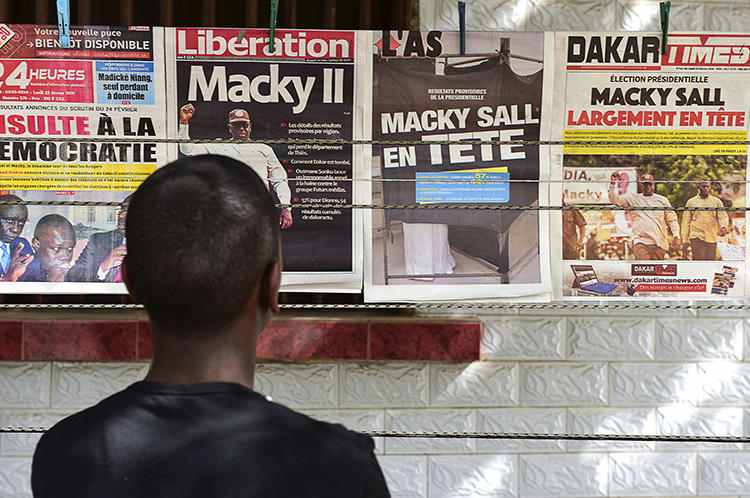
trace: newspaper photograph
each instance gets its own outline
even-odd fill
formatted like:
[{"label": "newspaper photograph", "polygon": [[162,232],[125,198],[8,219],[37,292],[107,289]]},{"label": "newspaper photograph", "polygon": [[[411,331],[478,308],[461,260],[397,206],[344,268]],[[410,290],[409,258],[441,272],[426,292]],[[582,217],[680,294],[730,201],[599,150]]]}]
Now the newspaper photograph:
[{"label": "newspaper photograph", "polygon": [[[126,252],[125,224],[128,197],[148,175],[167,159],[167,145],[148,141],[152,138],[166,138],[162,28],[90,26],[70,26],[70,48],[61,48],[57,26],[0,24],[0,135],[9,138],[0,139],[0,200],[11,203],[0,206],[0,293],[126,293],[119,267]],[[116,203],[110,206],[34,205],[42,201],[91,201]]]},{"label": "newspaper photograph", "polygon": [[[370,301],[408,301],[456,299],[537,297],[549,291],[547,211],[539,211],[540,178],[547,179],[547,159],[538,144],[508,144],[507,141],[537,141],[546,136],[547,127],[544,56],[545,33],[466,32],[464,52],[458,32],[383,31],[373,33],[372,48],[372,167],[371,198],[373,205],[398,206],[370,211],[365,222],[365,300]],[[478,143],[492,140],[506,143],[500,144]]]},{"label": "newspaper photograph", "polygon": [[[210,153],[229,156],[248,164],[265,182],[276,203],[287,206],[278,209],[282,237],[283,265],[282,290],[358,292],[361,288],[361,213],[348,207],[356,198],[353,182],[355,168],[352,144],[342,143],[282,143],[289,139],[328,140],[352,140],[355,136],[354,104],[355,100],[355,31],[276,30],[273,51],[266,29],[176,28],[167,30],[168,77],[170,89],[168,118],[171,135],[193,141],[171,146],[171,158]],[[222,142],[199,142],[205,140],[226,139]]]},{"label": "newspaper photograph", "polygon": [[553,249],[553,259],[561,262],[556,276],[556,297],[689,300],[744,296],[746,250],[745,181],[747,177],[747,136],[750,95],[743,90],[750,82],[750,35],[669,33],[669,47],[663,54],[660,34],[642,33],[617,34],[560,33],[556,35],[557,67],[554,133],[563,141],[562,154],[552,154],[552,178],[559,181],[550,196],[562,203],[563,210],[555,215],[552,239],[561,241]]}]

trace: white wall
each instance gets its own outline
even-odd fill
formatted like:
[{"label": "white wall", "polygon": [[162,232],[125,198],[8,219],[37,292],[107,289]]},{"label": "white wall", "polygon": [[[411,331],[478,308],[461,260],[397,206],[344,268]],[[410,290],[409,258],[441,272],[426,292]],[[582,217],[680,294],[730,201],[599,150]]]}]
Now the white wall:
[{"label": "white wall", "polygon": [[[466,10],[467,30],[548,31],[630,31],[647,30],[660,31],[659,1],[642,0],[466,0]],[[745,32],[750,30],[750,4],[745,0],[713,1],[687,0],[676,0],[671,3],[670,18],[670,30]],[[420,0],[420,29],[433,29],[454,30],[458,29],[457,1],[453,0]]]},{"label": "white wall", "polygon": [[[637,311],[612,317],[601,313],[526,316],[508,315],[485,318],[479,362],[321,362],[261,363],[258,368],[258,390],[318,418],[340,422],[359,430],[616,433],[635,434],[748,435],[750,426],[750,322],[733,312]],[[394,496],[735,496],[750,494],[750,454],[740,445],[653,443],[520,442],[516,441],[391,439],[377,441],[378,454]],[[143,376],[147,363],[0,362],[0,421],[3,426],[47,426],[64,415],[91,404]],[[30,459],[37,435],[3,435],[0,439],[0,497],[28,496]]]}]

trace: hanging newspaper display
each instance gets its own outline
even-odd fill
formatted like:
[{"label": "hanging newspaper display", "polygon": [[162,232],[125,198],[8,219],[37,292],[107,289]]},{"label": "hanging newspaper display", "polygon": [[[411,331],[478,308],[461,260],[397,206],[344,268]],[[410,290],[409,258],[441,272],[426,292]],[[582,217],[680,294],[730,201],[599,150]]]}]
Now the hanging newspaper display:
[{"label": "hanging newspaper display", "polygon": [[[656,34],[624,34],[560,33],[556,35],[556,58],[554,138],[576,143],[565,144],[561,154],[553,154],[553,178],[562,187],[551,192],[552,203],[561,202],[570,209],[555,214],[553,229],[553,260],[557,259],[556,298],[693,299],[739,297],[745,295],[746,225],[745,208],[746,151],[750,74],[750,35],[670,34],[668,50],[662,55],[661,37]],[[738,141],[742,144],[716,144],[715,141]]]},{"label": "hanging newspaper display", "polygon": [[[536,141],[546,136],[544,93],[544,33],[466,33],[466,55],[460,55],[458,32],[386,32],[373,34],[372,134],[372,200],[373,204],[404,207],[371,210],[366,221],[365,299],[369,301],[493,298],[537,295],[548,291],[547,213],[536,210],[540,197],[540,176],[545,180],[546,155],[537,144],[463,144],[459,141]],[[426,209],[452,204],[468,207],[520,207],[516,210],[482,209]],[[380,144],[376,141],[402,141],[394,144]]]},{"label": "hanging newspaper display", "polygon": [[0,140],[0,201],[96,201],[122,203],[118,206],[0,205],[0,293],[125,293],[119,266],[125,253],[124,223],[127,210],[126,199],[148,175],[166,161],[166,144],[147,142],[152,138],[166,138],[162,28],[88,26],[70,27],[70,48],[61,48],[57,26],[0,24],[0,135],[24,140]]},{"label": "hanging newspaper display", "polygon": [[276,30],[273,52],[269,44],[268,31],[209,28],[178,28],[167,31],[168,79],[171,90],[169,97],[169,127],[171,135],[184,139],[270,140],[276,143],[182,143],[171,148],[171,158],[208,153],[227,155],[246,163],[260,175],[278,204],[324,204],[328,207],[279,207],[284,267],[282,290],[291,290],[359,292],[361,286],[361,213],[346,207],[358,199],[352,180],[356,169],[352,144],[328,143],[285,144],[281,141],[292,139],[353,140],[360,133],[355,122],[355,94],[363,85],[355,86],[355,31],[309,31]]}]

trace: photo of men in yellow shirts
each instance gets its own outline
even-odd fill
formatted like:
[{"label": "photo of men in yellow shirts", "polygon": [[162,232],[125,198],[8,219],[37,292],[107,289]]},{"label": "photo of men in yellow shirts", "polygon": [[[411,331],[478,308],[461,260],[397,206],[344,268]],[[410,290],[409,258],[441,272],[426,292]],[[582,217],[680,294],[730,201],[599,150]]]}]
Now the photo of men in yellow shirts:
[{"label": "photo of men in yellow shirts", "polygon": [[[730,231],[729,218],[725,210],[698,211],[685,210],[682,217],[681,232],[684,251],[686,248],[686,244],[690,244],[693,260],[717,260],[717,243],[718,237],[726,235]],[[698,184],[698,194],[688,200],[686,204],[686,208],[723,208],[724,205],[721,200],[710,193],[710,182],[706,179],[702,179]]]}]

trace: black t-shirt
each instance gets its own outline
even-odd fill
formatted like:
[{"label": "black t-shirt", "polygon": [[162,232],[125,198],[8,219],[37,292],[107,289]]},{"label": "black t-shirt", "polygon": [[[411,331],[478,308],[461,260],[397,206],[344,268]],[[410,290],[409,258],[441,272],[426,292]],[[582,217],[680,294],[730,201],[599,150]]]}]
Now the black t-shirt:
[{"label": "black t-shirt", "polygon": [[320,422],[282,406],[243,386],[231,383],[175,384],[138,382],[94,406],[59,422],[42,437],[35,452],[32,470],[32,486],[35,498],[113,498],[268,497],[389,497],[383,475],[373,453],[374,444],[371,438],[348,430],[340,425]]}]

